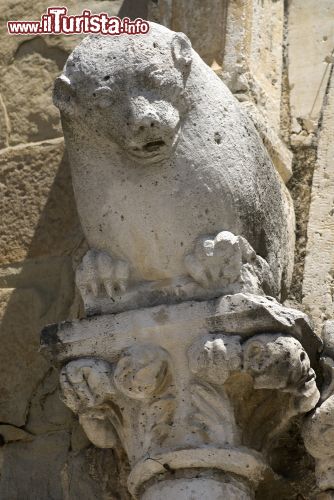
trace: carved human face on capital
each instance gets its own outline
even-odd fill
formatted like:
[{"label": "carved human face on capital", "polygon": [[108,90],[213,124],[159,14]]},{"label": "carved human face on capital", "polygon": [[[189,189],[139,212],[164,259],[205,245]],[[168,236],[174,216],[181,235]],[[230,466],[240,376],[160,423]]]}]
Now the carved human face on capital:
[{"label": "carved human face on capital", "polygon": [[[113,40],[108,49],[104,40],[101,41],[104,58],[99,58],[98,44],[89,51],[74,52],[68,60],[64,74],[55,82],[54,101],[64,115],[71,120],[79,121],[91,135],[96,135],[117,145],[127,156],[140,163],[156,163],[167,158],[177,143],[183,119],[189,105],[185,92],[186,81],[189,74],[192,58],[190,41],[184,34],[174,34],[167,44],[159,45],[159,39],[152,36],[140,41],[121,39]],[[91,61],[86,58],[91,58],[96,54],[96,63],[87,69]]]}]

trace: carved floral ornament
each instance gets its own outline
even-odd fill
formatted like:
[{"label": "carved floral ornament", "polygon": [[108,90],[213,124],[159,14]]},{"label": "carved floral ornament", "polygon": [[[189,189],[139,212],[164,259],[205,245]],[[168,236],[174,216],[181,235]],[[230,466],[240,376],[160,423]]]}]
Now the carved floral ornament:
[{"label": "carved floral ornament", "polygon": [[[207,302],[189,302],[172,306],[163,306],[111,315],[102,315],[63,325],[51,335],[49,330],[43,337],[53,355],[62,365],[60,379],[64,402],[76,413],[88,437],[96,446],[104,448],[124,448],[132,469],[128,482],[129,489],[133,495],[138,496],[145,484],[171,470],[204,469],[221,470],[241,477],[254,487],[270,469],[267,461],[273,445],[290,421],[314,408],[319,398],[319,394],[309,356],[299,340],[302,329],[308,340],[312,357],[318,344],[308,328],[305,315],[294,310],[285,308],[272,299],[248,294],[238,294]],[[257,328],[264,333],[252,334],[251,318],[255,315],[259,320]],[[229,334],[219,333],[227,329]]]},{"label": "carved floral ornament", "polygon": [[[255,335],[242,344],[240,336],[209,335],[192,345],[187,352],[188,366],[182,369],[192,372],[187,377],[187,383],[180,393],[172,374],[173,359],[163,348],[148,344],[134,346],[123,352],[117,362],[113,364],[99,359],[83,358],[72,361],[63,367],[60,377],[65,403],[78,415],[91,441],[99,447],[106,448],[115,446],[118,440],[124,440],[124,420],[131,414],[134,419],[129,426],[135,431],[130,441],[133,447],[135,438],[141,442],[141,454],[144,455],[171,438],[172,432],[178,432],[177,425],[181,425],[194,441],[195,433],[199,444],[219,445],[234,444],[239,441],[237,425],[234,420],[233,409],[224,390],[224,385],[230,376],[238,374],[251,377],[254,389],[278,390],[291,394],[292,413],[309,412],[320,397],[315,382],[315,375],[306,352],[298,341],[292,337],[278,334]],[[181,403],[185,403],[182,409],[182,421],[174,425],[175,411],[180,412]],[[136,452],[131,453],[130,443],[122,442],[130,456],[136,457]],[[143,414],[137,413],[141,407],[145,409]],[[184,391],[190,396],[185,402]],[[93,433],[89,430],[93,420]],[[97,432],[100,423],[102,432]]]}]

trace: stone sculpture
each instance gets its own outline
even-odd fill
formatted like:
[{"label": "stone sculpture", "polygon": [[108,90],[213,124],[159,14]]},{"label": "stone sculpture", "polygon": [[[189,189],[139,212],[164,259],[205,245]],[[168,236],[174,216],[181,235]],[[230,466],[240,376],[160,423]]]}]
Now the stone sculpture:
[{"label": "stone sculpture", "polygon": [[76,278],[88,318],[47,328],[42,335],[42,346],[59,366],[63,400],[77,415],[89,439],[98,447],[124,449],[132,469],[127,484],[132,496],[147,500],[164,498],[195,499],[251,499],[260,483],[276,476],[270,466],[272,450],[290,423],[312,410],[320,399],[314,372],[320,342],[303,313],[282,306],[277,300],[289,285],[293,258],[293,215],[288,197],[254,127],[225,86],[192,49],[187,37],[152,23],[148,36],[88,37],[75,49],[55,84],[54,103],[59,107],[70,160],[78,210],[90,249],[77,269]]},{"label": "stone sculpture", "polygon": [[[258,267],[271,266],[262,279],[265,292],[276,297],[289,285],[293,261],[293,220],[288,197],[252,124],[223,83],[194,52],[187,37],[152,23],[149,35],[114,37],[89,36],[77,47],[67,61],[64,71],[55,84],[54,101],[61,111],[64,134],[71,164],[74,189],[82,225],[91,250],[84,260],[77,276],[77,282],[92,312],[121,310],[164,302],[168,294],[169,301],[217,295],[237,281],[240,262]],[[229,270],[220,255],[218,266],[210,253],[235,257]],[[110,299],[106,302],[94,300],[94,296]],[[215,274],[213,282],[209,283],[211,273]]]}]

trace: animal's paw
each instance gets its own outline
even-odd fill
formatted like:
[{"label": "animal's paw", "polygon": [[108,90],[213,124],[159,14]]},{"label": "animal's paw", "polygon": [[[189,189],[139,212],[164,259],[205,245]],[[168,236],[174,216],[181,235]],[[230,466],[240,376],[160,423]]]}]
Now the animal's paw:
[{"label": "animal's paw", "polygon": [[185,260],[186,270],[192,278],[204,288],[217,287],[224,287],[236,282],[241,277],[242,268],[245,263],[255,263],[257,256],[255,252],[246,239],[241,236],[236,236],[227,231],[221,231],[214,239],[206,238],[201,238],[197,240],[193,254],[186,255]]},{"label": "animal's paw", "polygon": [[126,291],[129,278],[129,267],[128,263],[122,260],[116,260],[110,257],[108,253],[91,249],[85,255],[81,263],[76,271],[76,283],[83,297],[91,293],[96,297],[100,294],[105,292],[111,299],[116,292],[124,293]]}]

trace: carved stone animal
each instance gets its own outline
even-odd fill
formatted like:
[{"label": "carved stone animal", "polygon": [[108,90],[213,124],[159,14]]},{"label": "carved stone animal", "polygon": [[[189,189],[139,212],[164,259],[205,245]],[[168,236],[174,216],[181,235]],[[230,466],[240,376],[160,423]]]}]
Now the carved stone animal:
[{"label": "carved stone animal", "polygon": [[[237,101],[219,78],[200,58],[185,35],[151,23],[148,35],[89,36],[80,43],[69,57],[62,75],[55,82],[54,101],[61,111],[63,128],[71,166],[74,189],[79,214],[88,243],[93,250],[86,259],[86,267],[90,267],[95,281],[101,279],[109,287],[118,283],[123,292],[129,282],[175,283],[187,275],[199,283],[206,270],[203,260],[196,265],[187,265],[199,239],[214,238],[223,230],[245,238],[256,253],[269,264],[274,281],[267,293],[277,296],[288,287],[292,272],[294,236],[293,217],[289,198],[251,121],[242,111]],[[204,256],[210,266],[210,252]]]}]

